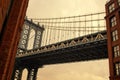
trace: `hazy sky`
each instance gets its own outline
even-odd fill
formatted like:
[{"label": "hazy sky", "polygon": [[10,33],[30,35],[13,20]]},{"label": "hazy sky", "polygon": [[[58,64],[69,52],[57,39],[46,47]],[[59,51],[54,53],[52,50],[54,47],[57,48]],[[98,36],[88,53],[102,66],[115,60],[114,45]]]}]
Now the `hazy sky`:
[{"label": "hazy sky", "polygon": [[108,77],[108,61],[106,60],[100,60],[98,61],[93,61],[83,62],[69,63],[65,64],[51,65],[45,66],[39,70],[37,78],[39,78],[36,80],[109,80]]},{"label": "hazy sky", "polygon": [[[27,16],[31,18],[46,18],[55,17],[70,16],[86,14],[90,13],[103,12],[105,11],[105,6],[106,0],[29,0],[29,5],[27,13]],[[42,68],[40,68],[38,73],[37,80],[108,80],[109,78],[108,60],[99,60],[97,61],[80,62],[74,63],[61,64],[55,65],[46,65]],[[24,78],[23,80],[25,80]]]},{"label": "hazy sky", "polygon": [[88,13],[92,13],[105,11],[105,6],[106,0],[28,0],[30,1],[29,4],[28,10],[27,12],[27,16],[30,17],[37,17],[35,18],[48,17],[46,18],[51,17],[55,17],[68,16],[79,15]]}]

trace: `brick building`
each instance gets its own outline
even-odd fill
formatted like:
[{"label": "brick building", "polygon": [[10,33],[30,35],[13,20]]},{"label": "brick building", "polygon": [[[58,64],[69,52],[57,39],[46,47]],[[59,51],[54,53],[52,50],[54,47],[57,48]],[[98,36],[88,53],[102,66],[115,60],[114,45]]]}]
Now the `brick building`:
[{"label": "brick building", "polygon": [[120,80],[120,0],[110,0],[106,3],[105,8],[106,6],[106,18],[105,16],[106,20],[107,28],[108,44],[108,50],[109,62],[110,76],[110,80]]},{"label": "brick building", "polygon": [[26,11],[28,3],[28,0],[0,0],[0,80],[11,80],[11,77],[13,69],[15,59],[17,48],[18,43],[20,35],[21,28],[23,24]]}]

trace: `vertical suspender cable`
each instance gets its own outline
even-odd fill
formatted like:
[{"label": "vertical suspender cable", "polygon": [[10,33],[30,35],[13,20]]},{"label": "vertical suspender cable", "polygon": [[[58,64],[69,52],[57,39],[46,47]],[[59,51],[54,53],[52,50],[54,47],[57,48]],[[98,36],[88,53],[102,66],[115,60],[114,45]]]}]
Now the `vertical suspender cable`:
[{"label": "vertical suspender cable", "polygon": [[[68,28],[69,26],[68,32],[68,36],[70,39],[70,23],[68,23]],[[68,22],[70,22],[70,18],[68,18]]]},{"label": "vertical suspender cable", "polygon": [[49,35],[49,39],[48,44],[51,44],[52,37],[52,33],[53,23],[53,19],[51,19],[50,26],[52,28],[48,29],[50,30]]},{"label": "vertical suspender cable", "polygon": [[[61,30],[59,28],[59,43],[62,39],[60,38],[62,37]],[[60,23],[59,24],[61,28],[62,25],[62,19],[60,17]]]},{"label": "vertical suspender cable", "polygon": [[44,43],[44,47],[47,43],[47,37],[48,27],[48,23],[44,24],[45,26],[44,25],[45,31],[45,35],[44,38],[45,36]]},{"label": "vertical suspender cable", "polygon": [[100,31],[99,28],[100,28],[99,19],[99,13],[98,16],[98,33]]},{"label": "vertical suspender cable", "polygon": [[[57,30],[56,33],[56,42],[60,41],[59,40],[59,30]],[[57,19],[56,27],[59,27],[59,19]]]},{"label": "vertical suspender cable", "polygon": [[50,23],[50,20],[49,20],[47,28],[48,30],[47,29],[46,41],[46,45],[48,45],[48,44],[49,36],[48,38],[49,34],[49,29],[50,25],[49,27]]},{"label": "vertical suspender cable", "polygon": [[85,23],[84,21],[85,25],[85,31],[84,29],[85,34],[83,35],[87,35],[87,33],[86,29],[87,31],[86,26],[86,14],[85,16]]},{"label": "vertical suspender cable", "polygon": [[90,32],[91,35],[93,31],[92,30],[95,28],[92,28],[93,26],[93,20],[92,19],[93,15],[91,13],[91,34]]},{"label": "vertical suspender cable", "polygon": [[[57,35],[56,37],[57,33],[57,30],[53,30],[53,43],[56,43],[56,39]],[[57,19],[55,19],[54,22],[54,27],[57,27]]]},{"label": "vertical suspender cable", "polygon": [[[61,35],[62,39],[61,39],[63,42],[64,38],[64,30],[61,30],[62,37]],[[62,26],[61,27],[65,26],[64,25],[64,18],[62,18],[62,24],[61,22]],[[63,27],[63,29],[64,29],[64,28]]]},{"label": "vertical suspender cable", "polygon": [[[67,29],[65,21],[66,18],[64,18],[63,26],[65,30],[66,29]],[[62,40],[66,40],[66,31],[62,31],[64,32],[64,39]]]},{"label": "vertical suspender cable", "polygon": [[81,28],[81,20],[79,15],[79,37],[81,32],[80,30],[81,30],[80,26]]},{"label": "vertical suspender cable", "polygon": [[42,42],[42,46],[46,45],[45,44],[45,43],[46,31],[45,26],[46,28],[46,24],[43,24],[44,28],[45,31],[43,31]]},{"label": "vertical suspender cable", "polygon": [[76,34],[75,29],[77,28],[74,28],[75,27],[76,27],[75,17],[76,18],[74,15],[73,19],[73,34],[73,38],[76,37],[75,32]]}]

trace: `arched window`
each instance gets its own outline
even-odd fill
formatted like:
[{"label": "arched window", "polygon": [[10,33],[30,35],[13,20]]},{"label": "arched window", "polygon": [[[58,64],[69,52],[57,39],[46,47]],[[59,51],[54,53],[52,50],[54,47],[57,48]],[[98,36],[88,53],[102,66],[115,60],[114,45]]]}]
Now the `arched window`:
[{"label": "arched window", "polygon": [[29,41],[28,39],[28,44],[27,48],[28,50],[33,49],[34,42],[35,36],[35,31],[36,30],[32,29],[30,31]]}]

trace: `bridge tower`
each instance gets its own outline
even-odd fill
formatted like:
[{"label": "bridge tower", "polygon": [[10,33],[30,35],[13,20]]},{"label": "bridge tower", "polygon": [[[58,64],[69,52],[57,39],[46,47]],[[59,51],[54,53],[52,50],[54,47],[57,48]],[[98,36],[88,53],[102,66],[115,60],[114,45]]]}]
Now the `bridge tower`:
[{"label": "bridge tower", "polygon": [[107,2],[105,6],[106,8],[106,18],[105,16],[106,20],[107,28],[108,44],[108,48],[109,62],[110,76],[110,80],[120,80],[120,0],[111,0]]},{"label": "bridge tower", "polygon": [[[39,23],[37,24],[32,21],[32,20],[33,19],[29,20],[26,18],[24,22],[24,24],[22,28],[21,35],[18,47],[17,55],[20,55],[21,52],[24,52],[37,49],[41,47],[42,35],[44,30],[43,26],[39,25]],[[20,80],[22,79],[23,71],[26,69],[28,72],[27,76],[27,80],[36,80],[37,76],[38,69],[42,67],[42,65],[38,66],[38,63],[37,62],[30,64],[26,62],[25,63],[25,64],[19,60],[17,58],[15,61],[15,64],[12,77],[11,80]],[[29,46],[32,46],[31,49],[29,48],[28,47],[29,44],[32,43],[33,42],[33,44]],[[32,35],[34,30],[35,34],[31,36],[30,35],[32,32]],[[32,37],[33,39],[33,40],[31,43],[30,39],[31,40]],[[30,41],[30,43],[28,42]]]},{"label": "bridge tower", "polygon": [[0,80],[11,80],[12,73],[15,59],[17,48],[18,43],[20,35],[22,25],[23,25],[25,15],[28,4],[28,1],[30,0],[0,0]]},{"label": "bridge tower", "polygon": [[[35,24],[32,20],[28,20],[27,17],[24,22],[24,24],[22,30],[20,39],[18,47],[18,52],[21,52],[26,51],[31,49],[40,48],[41,46],[42,37],[44,29],[43,26],[42,26],[38,23],[39,24]],[[31,48],[28,47],[28,44],[32,43],[30,42],[31,38],[34,38],[33,42],[32,40],[33,44],[29,46],[31,46]],[[30,36],[30,34],[33,34],[33,30],[35,32],[34,35]]]}]

